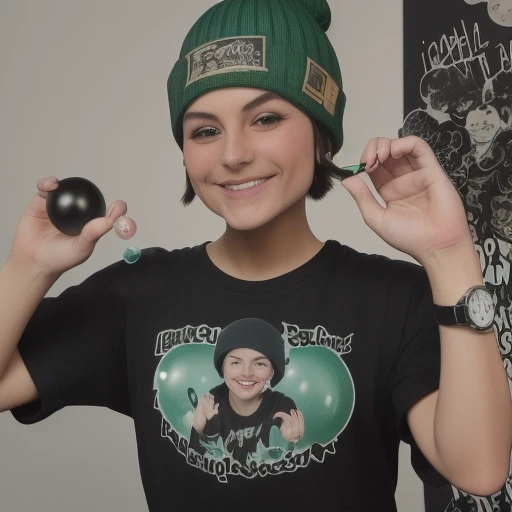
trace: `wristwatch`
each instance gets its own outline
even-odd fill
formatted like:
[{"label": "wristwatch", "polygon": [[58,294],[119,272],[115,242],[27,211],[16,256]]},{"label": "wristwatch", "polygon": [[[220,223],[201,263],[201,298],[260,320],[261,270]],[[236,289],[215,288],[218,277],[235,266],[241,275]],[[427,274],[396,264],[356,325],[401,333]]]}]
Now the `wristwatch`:
[{"label": "wristwatch", "polygon": [[484,285],[471,287],[462,297],[455,306],[441,306],[434,304],[434,310],[436,319],[438,324],[450,326],[457,325],[468,325],[478,331],[485,331],[491,328],[494,319],[495,311],[495,307],[492,295]]}]

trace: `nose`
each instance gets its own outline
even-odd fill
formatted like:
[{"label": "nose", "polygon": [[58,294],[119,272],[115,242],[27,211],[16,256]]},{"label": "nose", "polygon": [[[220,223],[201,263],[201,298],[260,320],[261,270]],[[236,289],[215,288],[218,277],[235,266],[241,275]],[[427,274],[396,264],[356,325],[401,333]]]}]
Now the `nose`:
[{"label": "nose", "polygon": [[221,164],[225,167],[231,170],[239,170],[252,161],[254,157],[249,138],[250,137],[241,130],[235,128],[233,129],[225,130],[224,143],[221,159]]},{"label": "nose", "polygon": [[252,365],[249,363],[244,363],[243,365],[242,372],[242,376],[244,377],[248,377],[252,376],[253,372],[252,369]]}]

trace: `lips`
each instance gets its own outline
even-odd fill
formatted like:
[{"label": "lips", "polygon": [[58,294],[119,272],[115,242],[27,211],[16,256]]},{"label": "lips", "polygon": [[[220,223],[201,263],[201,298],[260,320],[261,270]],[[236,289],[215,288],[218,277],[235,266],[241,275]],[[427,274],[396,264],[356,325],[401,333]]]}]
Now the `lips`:
[{"label": "lips", "polygon": [[226,181],[219,185],[221,191],[227,199],[240,200],[244,200],[253,198],[257,196],[269,186],[274,176],[263,178],[249,179],[234,181],[236,180]]},{"label": "lips", "polygon": [[257,384],[255,381],[251,381],[235,380],[236,383],[240,386],[245,389],[251,389]]},{"label": "lips", "polygon": [[255,180],[240,184],[236,185],[222,185],[226,188],[230,190],[236,190],[234,191],[247,189],[261,184],[267,180],[267,178],[264,179],[256,180]]},{"label": "lips", "polygon": [[217,184],[224,187],[227,186],[235,186],[247,184],[251,182],[263,180],[267,180],[273,177],[273,175],[269,176],[249,176],[245,178],[241,179],[237,179],[227,180],[219,183]]}]

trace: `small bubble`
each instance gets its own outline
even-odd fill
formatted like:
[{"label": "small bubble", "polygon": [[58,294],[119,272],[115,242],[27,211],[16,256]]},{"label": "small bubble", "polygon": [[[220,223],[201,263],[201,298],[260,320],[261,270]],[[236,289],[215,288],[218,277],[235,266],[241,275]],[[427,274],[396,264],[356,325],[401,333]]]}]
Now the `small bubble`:
[{"label": "small bubble", "polygon": [[124,216],[120,216],[117,220],[114,225],[114,229],[119,238],[126,240],[131,238],[135,235],[137,228],[136,224],[131,218]]},{"label": "small bubble", "polygon": [[131,246],[124,251],[123,256],[124,261],[129,264],[133,264],[133,263],[137,262],[141,255],[141,251],[138,247],[134,246]]}]

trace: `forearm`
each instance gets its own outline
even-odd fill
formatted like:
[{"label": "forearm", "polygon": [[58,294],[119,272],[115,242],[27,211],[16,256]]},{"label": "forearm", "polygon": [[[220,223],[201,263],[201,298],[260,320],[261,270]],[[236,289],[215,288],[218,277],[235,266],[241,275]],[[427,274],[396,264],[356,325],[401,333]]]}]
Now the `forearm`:
[{"label": "forearm", "polygon": [[1,327],[0,332],[0,379],[6,370],[25,328],[38,305],[58,278],[58,276],[48,276],[29,264],[13,257],[9,256],[0,270],[0,323]]},{"label": "forearm", "polygon": [[[439,391],[435,411],[433,433],[439,461],[446,475],[453,475],[451,481],[468,481],[478,468],[484,473],[500,474],[507,470],[512,440],[512,403],[506,374],[504,370],[494,332],[480,333],[469,327],[456,326],[452,327],[440,326],[441,350],[441,370]],[[434,303],[441,305],[454,305],[467,289],[483,283],[478,259],[472,246],[427,262],[426,268],[432,288]]]}]

